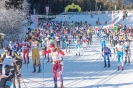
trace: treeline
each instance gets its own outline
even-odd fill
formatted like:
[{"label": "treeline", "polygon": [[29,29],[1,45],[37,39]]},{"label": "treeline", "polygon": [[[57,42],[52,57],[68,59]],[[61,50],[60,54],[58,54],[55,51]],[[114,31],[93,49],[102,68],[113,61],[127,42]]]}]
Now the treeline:
[{"label": "treeline", "polygon": [[[124,0],[29,0],[29,1],[31,4],[31,9],[30,13],[33,13],[33,9],[35,8],[37,13],[40,14],[44,14],[46,13],[45,8],[47,6],[49,6],[50,9],[49,10],[50,14],[58,14],[64,12],[64,10],[66,6],[71,4],[74,3],[78,5],[82,8],[82,11],[96,11],[101,10],[99,11],[104,11],[109,10],[107,11],[113,10],[117,10],[128,9],[132,9],[133,7],[133,5],[129,2],[128,1],[128,0],[126,2],[126,4],[122,2]],[[71,11],[78,11],[76,10],[68,10]]]}]

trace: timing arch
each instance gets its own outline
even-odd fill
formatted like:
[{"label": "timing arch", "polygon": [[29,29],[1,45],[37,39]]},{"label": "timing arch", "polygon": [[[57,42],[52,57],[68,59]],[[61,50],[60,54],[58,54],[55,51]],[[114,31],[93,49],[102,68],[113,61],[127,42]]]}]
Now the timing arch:
[{"label": "timing arch", "polygon": [[81,7],[79,5],[75,5],[73,2],[70,6],[69,4],[65,9],[65,12],[68,12],[69,9],[78,9],[78,12],[81,12]]}]

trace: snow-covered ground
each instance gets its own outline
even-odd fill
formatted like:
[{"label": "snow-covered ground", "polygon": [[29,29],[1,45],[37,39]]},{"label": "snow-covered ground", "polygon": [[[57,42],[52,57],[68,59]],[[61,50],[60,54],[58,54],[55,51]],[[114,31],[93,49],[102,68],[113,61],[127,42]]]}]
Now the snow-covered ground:
[{"label": "snow-covered ground", "polygon": [[[132,66],[133,66],[132,62],[133,60],[131,58],[131,63],[128,67],[128,65],[125,65],[125,70],[123,71],[117,71],[117,61],[113,53],[111,60],[111,67],[109,68],[103,68],[104,64],[103,62],[103,58],[100,53],[101,51],[99,42],[95,39],[93,40],[93,45],[87,46],[89,47],[85,50],[80,52],[82,53],[80,57],[76,58],[74,58],[75,54],[75,50],[73,49],[71,49],[71,53],[70,54],[65,56],[64,59],[64,72],[63,70],[64,84],[65,88],[132,88],[133,84],[133,79],[131,78],[133,75],[133,71]],[[41,59],[42,67],[44,64],[44,80],[43,77],[43,70],[42,73],[32,73],[33,69],[31,63],[28,67],[25,65],[23,65],[22,70],[22,78],[24,79],[21,81],[26,83],[27,88],[52,88],[54,87],[52,69],[52,63],[48,63],[46,64],[47,59],[42,57]],[[25,88],[24,84],[22,83],[23,88]],[[60,83],[58,80],[58,84],[60,87]],[[43,64],[43,60],[44,58],[44,62]],[[95,36],[93,37],[95,38]]]},{"label": "snow-covered ground", "polygon": [[[131,63],[128,67],[128,65],[125,65],[125,70],[123,71],[117,71],[117,60],[113,54],[111,58],[111,67],[109,68],[103,68],[104,63],[103,62],[103,58],[101,55],[101,50],[100,46],[99,41],[96,40],[94,35],[93,45],[88,46],[87,50],[81,51],[81,56],[77,58],[74,58],[75,54],[75,50],[73,49],[71,49],[71,53],[63,57],[64,59],[64,68],[63,72],[64,86],[66,88],[133,88],[133,78],[132,80],[133,74],[133,61],[131,58]],[[33,69],[32,64],[32,60],[30,60],[30,64],[28,66],[24,64],[21,70],[22,78],[21,82],[22,88],[53,88],[54,86],[52,70],[52,63],[48,63],[46,64],[47,59],[42,57],[41,55],[41,59],[42,73],[32,73]],[[96,22],[95,22],[98,18],[99,17],[101,21],[102,25],[104,25],[105,20],[111,21],[111,14],[105,14],[97,16],[99,15],[94,16],[94,18],[90,18],[90,16],[81,16],[83,15],[77,16],[72,15],[69,21],[87,21],[91,23],[93,25],[95,25]],[[129,24],[129,22],[132,26],[133,18],[132,20],[133,14],[130,14],[128,18],[124,21],[120,20],[122,19],[122,14],[115,14],[114,17],[115,23],[119,22],[125,24],[123,23]],[[57,20],[68,21],[68,18],[64,19],[60,19],[62,18],[58,19],[54,19]],[[58,87],[60,87],[60,83],[58,80]],[[41,48],[40,50],[40,55],[41,53]],[[44,72],[43,69],[43,65],[44,67]],[[43,71],[44,73],[44,78],[43,75]],[[130,45],[133,46],[133,44]]]},{"label": "snow-covered ground", "polygon": [[129,13],[127,18],[123,21],[121,19],[120,23],[124,25],[126,25],[132,27],[133,27],[133,13]]},{"label": "snow-covered ground", "polygon": [[[105,25],[105,21],[107,21],[108,25],[112,22],[112,14],[101,14],[97,15],[93,15],[93,17],[92,19],[90,15],[68,15],[63,18],[64,17],[57,18],[52,20],[57,21],[66,21],[73,22],[71,21],[75,22],[78,21],[78,22],[82,21],[83,22],[87,21],[89,23],[93,26],[96,26],[96,22],[98,19],[98,17],[101,23],[101,26],[104,26]],[[123,15],[123,13],[119,13],[118,15],[118,13],[114,13],[113,16],[114,22],[115,24],[121,20]]]}]

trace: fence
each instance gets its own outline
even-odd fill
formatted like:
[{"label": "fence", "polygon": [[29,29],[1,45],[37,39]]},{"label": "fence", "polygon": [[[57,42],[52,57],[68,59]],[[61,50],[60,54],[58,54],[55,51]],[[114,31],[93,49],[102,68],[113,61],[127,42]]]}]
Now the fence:
[{"label": "fence", "polygon": [[[85,15],[98,14],[111,14],[113,12],[111,11],[93,11],[89,12],[64,12],[59,15]],[[122,13],[127,10],[118,10],[116,11],[112,11],[115,13]],[[128,13],[133,13],[133,10],[129,10]]]}]

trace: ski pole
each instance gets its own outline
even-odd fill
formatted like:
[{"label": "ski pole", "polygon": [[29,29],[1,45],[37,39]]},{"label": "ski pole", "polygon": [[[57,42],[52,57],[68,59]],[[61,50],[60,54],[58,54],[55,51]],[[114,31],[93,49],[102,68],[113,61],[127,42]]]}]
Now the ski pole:
[{"label": "ski pole", "polygon": [[[44,60],[45,58],[43,54],[43,83],[45,86],[44,81]],[[44,86],[43,85],[43,87],[44,87]]]},{"label": "ski pole", "polygon": [[26,84],[25,83],[23,78],[22,78],[25,88],[27,88]]}]

